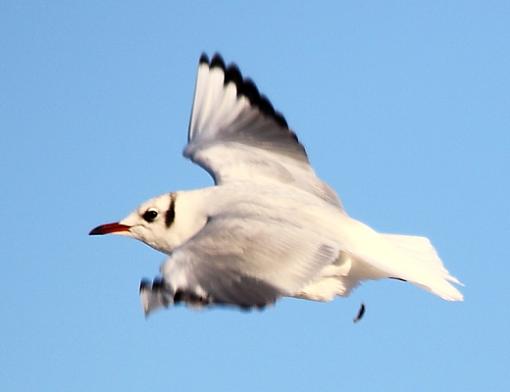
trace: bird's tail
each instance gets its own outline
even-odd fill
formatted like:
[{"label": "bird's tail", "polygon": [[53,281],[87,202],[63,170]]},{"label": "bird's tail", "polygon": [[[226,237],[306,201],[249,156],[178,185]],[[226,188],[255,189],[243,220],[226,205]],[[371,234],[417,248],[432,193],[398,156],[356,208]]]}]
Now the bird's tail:
[{"label": "bird's tail", "polygon": [[399,279],[405,280],[429,291],[448,301],[463,301],[463,295],[452,283],[462,285],[460,281],[449,273],[443,264],[436,251],[430,242],[426,237],[413,236],[390,234],[380,234],[397,249],[400,256],[399,264],[402,266],[401,271],[392,277]]},{"label": "bird's tail", "polygon": [[463,285],[457,279],[448,272],[431,243],[426,237],[380,233],[359,221],[344,216],[338,227],[337,237],[341,246],[342,251],[335,262],[325,267],[317,278],[301,290],[296,296],[314,300],[325,301],[333,299],[335,295],[346,296],[363,281],[389,278],[393,278],[406,281],[426,290],[448,301],[463,301],[463,295],[453,284]]}]

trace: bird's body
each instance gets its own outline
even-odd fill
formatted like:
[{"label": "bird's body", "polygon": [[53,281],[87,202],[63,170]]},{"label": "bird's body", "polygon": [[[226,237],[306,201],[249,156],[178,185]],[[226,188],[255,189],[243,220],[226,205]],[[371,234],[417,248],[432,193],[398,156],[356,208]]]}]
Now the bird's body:
[{"label": "bird's body", "polygon": [[151,283],[142,281],[141,295],[145,313],[181,300],[192,305],[230,304],[246,308],[263,306],[285,296],[324,301],[333,299],[337,295],[345,296],[362,281],[369,279],[394,278],[411,282],[447,300],[462,300],[462,295],[450,282],[459,283],[445,268],[429,241],[423,237],[382,234],[347,215],[334,191],[317,177],[309,164],[304,148],[289,129],[285,120],[258,91],[251,80],[243,79],[236,66],[226,66],[217,54],[211,62],[203,56],[200,63],[188,141],[184,154],[212,174],[217,185],[197,190],[174,192],[149,200],[121,222],[97,227],[90,234],[118,233],[136,238],[170,256],[161,268],[161,277]]}]

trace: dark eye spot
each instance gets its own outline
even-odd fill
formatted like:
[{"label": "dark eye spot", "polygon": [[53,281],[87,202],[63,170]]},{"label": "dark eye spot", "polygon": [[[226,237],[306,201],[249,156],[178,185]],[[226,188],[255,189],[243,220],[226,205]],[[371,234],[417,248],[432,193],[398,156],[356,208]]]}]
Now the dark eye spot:
[{"label": "dark eye spot", "polygon": [[148,209],[143,215],[142,218],[149,223],[151,223],[156,219],[158,215],[158,211],[156,209],[150,208],[152,209]]}]

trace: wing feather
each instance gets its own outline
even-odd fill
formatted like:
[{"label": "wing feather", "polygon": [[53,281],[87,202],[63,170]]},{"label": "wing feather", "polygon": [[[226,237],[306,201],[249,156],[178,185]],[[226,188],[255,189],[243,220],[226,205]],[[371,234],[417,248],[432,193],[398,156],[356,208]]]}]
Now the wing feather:
[{"label": "wing feather", "polygon": [[193,291],[201,295],[205,294],[214,303],[225,303],[244,307],[261,306],[275,301],[278,297],[293,295],[314,279],[326,265],[330,264],[338,257],[339,249],[335,243],[280,217],[272,220],[266,216],[260,217],[248,210],[244,216],[237,216],[230,214],[213,217],[198,234],[181,247],[175,250],[169,260],[162,265],[161,274],[174,290]]},{"label": "wing feather", "polygon": [[317,177],[311,167],[305,150],[293,131],[290,130],[284,117],[276,111],[270,101],[260,93],[252,80],[244,78],[236,65],[226,66],[220,55],[216,54],[210,61],[204,54],[201,58],[198,69],[197,80],[188,135],[188,143],[183,154],[201,166],[211,174],[217,184],[240,181],[278,182],[282,180],[281,172],[286,171],[285,183],[294,186],[318,196],[332,204],[341,207],[340,202],[334,191]]}]

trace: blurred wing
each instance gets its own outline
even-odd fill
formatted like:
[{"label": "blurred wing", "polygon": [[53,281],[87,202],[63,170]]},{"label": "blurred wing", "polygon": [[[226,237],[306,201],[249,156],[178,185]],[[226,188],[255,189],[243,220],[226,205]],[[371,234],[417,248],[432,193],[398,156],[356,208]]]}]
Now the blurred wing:
[{"label": "blurred wing", "polygon": [[262,306],[275,301],[278,297],[291,295],[297,292],[316,277],[325,265],[331,264],[338,256],[339,250],[336,244],[302,228],[290,225],[285,222],[272,221],[254,216],[250,217],[218,216],[212,218],[200,232],[183,246],[175,250],[169,260],[162,265],[161,272],[164,280],[176,291],[191,292],[198,296],[207,298],[211,303],[230,304],[243,307]]},{"label": "blurred wing", "polygon": [[273,182],[282,182],[310,192],[339,207],[340,203],[334,191],[317,177],[310,165],[304,148],[295,135],[289,128],[282,114],[276,111],[266,97],[260,94],[254,83],[249,79],[244,79],[236,65],[232,64],[226,67],[222,58],[217,54],[210,60],[204,55],[200,58],[192,112],[189,127],[188,143],[183,154],[201,166],[211,174],[217,184],[242,181]]}]

